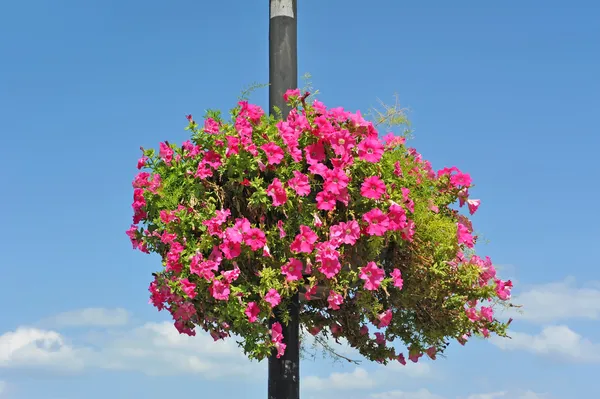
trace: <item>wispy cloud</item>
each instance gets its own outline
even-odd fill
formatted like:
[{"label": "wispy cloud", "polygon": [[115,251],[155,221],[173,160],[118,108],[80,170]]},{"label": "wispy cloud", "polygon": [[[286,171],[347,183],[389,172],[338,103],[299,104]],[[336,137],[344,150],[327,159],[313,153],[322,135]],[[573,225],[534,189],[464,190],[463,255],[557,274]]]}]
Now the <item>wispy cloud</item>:
[{"label": "wispy cloud", "polygon": [[331,374],[326,378],[323,378],[315,376],[308,376],[302,379],[302,388],[311,391],[336,390],[345,390],[368,389],[375,386],[375,381],[364,368],[356,368],[353,372],[347,373],[343,373],[335,372]]},{"label": "wispy cloud", "polygon": [[594,343],[584,338],[580,335],[564,325],[546,326],[538,335],[531,335],[519,332],[511,332],[512,339],[503,339],[495,337],[490,338],[490,342],[495,345],[504,350],[521,350],[540,355],[544,355],[558,357],[566,361],[588,363],[600,363],[600,344]]},{"label": "wispy cloud", "polygon": [[[50,370],[58,372],[78,372],[87,369],[124,370],[139,372],[149,375],[180,374],[198,374],[208,378],[250,375],[266,365],[248,361],[233,340],[214,342],[207,334],[199,334],[195,337],[180,335],[170,323],[147,323],[140,326],[107,331],[99,345],[76,344],[58,331],[27,327],[22,327],[4,334],[0,336],[0,368],[32,368]],[[68,314],[90,314],[86,312],[72,312]],[[116,324],[106,323],[112,327]]]},{"label": "wispy cloud", "polygon": [[528,321],[534,323],[547,323],[570,319],[585,319],[596,320],[600,319],[600,284],[588,283],[586,287],[578,287],[574,278],[568,278],[563,281],[533,286],[528,290],[514,297],[514,303],[522,305],[521,310],[505,312],[505,316],[510,316],[518,320]]},{"label": "wispy cloud", "polygon": [[439,395],[432,393],[426,389],[422,389],[414,392],[407,392],[398,390],[390,391],[379,393],[371,394],[369,398],[376,399],[446,399]]}]

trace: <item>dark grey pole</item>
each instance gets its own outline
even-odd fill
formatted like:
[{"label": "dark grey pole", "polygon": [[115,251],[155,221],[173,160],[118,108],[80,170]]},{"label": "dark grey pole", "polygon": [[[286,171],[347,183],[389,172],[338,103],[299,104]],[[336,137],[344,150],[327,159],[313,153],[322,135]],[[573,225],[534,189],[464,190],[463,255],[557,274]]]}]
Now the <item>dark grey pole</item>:
[{"label": "dark grey pole", "polygon": [[[291,109],[283,101],[283,95],[287,89],[296,89],[298,84],[297,61],[297,0],[269,0],[270,7],[269,38],[269,110],[273,114],[273,106],[279,108],[285,118]],[[292,299],[288,309],[290,316],[289,324],[285,325],[278,316],[276,308],[275,317],[271,322],[279,321],[282,325],[284,338],[282,342],[286,344],[285,354],[279,359],[274,355],[270,356],[268,362],[268,399],[299,399],[299,298],[297,293]]]},{"label": "dark grey pole", "polygon": [[290,109],[285,103],[282,97],[286,90],[297,88],[298,83],[297,60],[297,0],[269,0],[270,6],[269,43],[269,106],[272,113],[272,106],[278,107],[283,112],[283,116],[286,117]]}]

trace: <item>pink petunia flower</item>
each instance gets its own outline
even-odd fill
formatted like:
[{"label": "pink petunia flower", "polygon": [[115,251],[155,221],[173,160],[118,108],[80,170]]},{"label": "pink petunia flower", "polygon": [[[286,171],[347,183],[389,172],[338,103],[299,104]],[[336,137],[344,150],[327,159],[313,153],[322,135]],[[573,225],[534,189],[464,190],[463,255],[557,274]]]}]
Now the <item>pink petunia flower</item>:
[{"label": "pink petunia flower", "polygon": [[368,235],[375,236],[382,236],[388,231],[389,225],[389,220],[388,216],[383,213],[380,209],[374,208],[368,212],[363,215],[363,219],[368,225],[367,229],[366,231]]},{"label": "pink petunia flower", "polygon": [[367,162],[376,163],[380,160],[383,155],[384,151],[384,147],[378,139],[370,137],[362,141],[358,145],[358,154],[360,159]]},{"label": "pink petunia flower", "polygon": [[257,319],[260,312],[260,308],[256,302],[249,302],[244,312],[246,316],[247,316],[250,323],[254,323]]},{"label": "pink petunia flower", "polygon": [[273,182],[267,187],[267,193],[272,199],[273,206],[281,206],[287,202],[287,194],[284,187],[282,183],[278,178],[274,178]]},{"label": "pink petunia flower", "polygon": [[381,198],[381,197],[386,191],[386,185],[380,177],[376,176],[373,176],[366,178],[361,186],[361,194],[363,197],[377,200]]},{"label": "pink petunia flower", "polygon": [[286,276],[286,281],[296,281],[302,279],[302,273],[303,265],[301,261],[295,258],[291,258],[288,263],[281,266],[281,270],[282,274]]},{"label": "pink petunia flower", "polygon": [[395,287],[401,290],[403,287],[403,281],[402,277],[401,272],[398,268],[396,268],[392,271],[391,275],[393,282],[394,287]]},{"label": "pink petunia flower", "polygon": [[294,190],[299,196],[305,196],[310,194],[311,189],[310,184],[307,176],[298,171],[293,171],[294,175],[295,176],[288,181],[288,186]]},{"label": "pink petunia flower", "polygon": [[360,226],[356,220],[352,220],[348,222],[341,222],[338,224],[330,227],[330,240],[334,243],[338,244],[343,244],[354,245],[359,238],[361,234],[360,230]]},{"label": "pink petunia flower", "polygon": [[375,262],[370,262],[364,267],[360,268],[359,272],[360,272],[359,276],[364,282],[364,288],[368,290],[377,290],[379,287],[385,276],[384,270],[378,267]]},{"label": "pink petunia flower", "polygon": [[328,307],[333,310],[338,310],[340,309],[340,305],[343,304],[344,300],[342,296],[338,293],[334,292],[336,291],[331,290],[327,299],[329,305]]},{"label": "pink petunia flower", "polygon": [[211,295],[217,300],[221,300],[225,301],[229,299],[230,290],[229,285],[219,280],[214,280],[212,284],[209,288]]},{"label": "pink petunia flower", "polygon": [[268,163],[274,165],[281,163],[284,157],[284,152],[279,146],[272,142],[270,142],[265,144],[260,147],[266,154]]},{"label": "pink petunia flower", "polygon": [[273,288],[267,292],[267,293],[264,298],[265,301],[270,304],[272,308],[276,307],[281,301],[281,297],[277,290]]},{"label": "pink petunia flower", "polygon": [[244,240],[245,244],[249,246],[253,251],[255,251],[266,246],[266,236],[264,232],[258,228],[250,228],[244,235]]},{"label": "pink petunia flower", "polygon": [[290,248],[293,252],[300,253],[311,253],[314,249],[314,245],[318,239],[317,234],[312,231],[309,226],[301,225],[300,228],[300,233],[296,236],[294,241],[291,243]]}]

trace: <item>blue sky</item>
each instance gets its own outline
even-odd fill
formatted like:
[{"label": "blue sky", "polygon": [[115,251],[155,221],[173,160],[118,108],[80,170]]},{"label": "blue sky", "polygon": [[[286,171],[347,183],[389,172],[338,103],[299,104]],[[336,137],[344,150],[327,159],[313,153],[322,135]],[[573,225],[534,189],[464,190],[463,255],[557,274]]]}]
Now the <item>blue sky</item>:
[{"label": "blue sky", "polygon": [[[245,85],[268,81],[268,1],[254,1],[20,0],[0,4],[0,134],[4,148],[0,158],[2,205],[0,301],[5,305],[0,317],[0,399],[159,398],[172,395],[231,398],[266,397],[266,365],[247,365],[232,344],[214,345],[205,336],[189,340],[177,336],[163,315],[147,304],[150,273],[159,267],[159,259],[134,252],[124,232],[131,219],[131,185],[140,146],[151,147],[164,140],[183,142],[187,112],[200,117],[206,108],[229,109]],[[595,208],[599,196],[597,156],[600,97],[600,5],[591,1],[507,1],[492,6],[473,1],[378,1],[369,6],[360,0],[299,1],[299,73],[310,72],[325,104],[363,110],[377,104],[377,98],[393,103],[394,92],[409,110],[415,133],[413,144],[437,168],[455,165],[471,174],[477,186],[471,192],[483,202],[473,222],[491,243],[479,246],[479,253],[490,255],[503,275],[514,279],[516,300],[527,307],[512,325],[513,340],[469,343],[465,348],[450,347],[446,358],[407,367],[355,366],[308,360],[302,363],[303,398],[395,399],[570,399],[600,396],[600,387],[595,382],[600,369],[600,263],[594,253],[600,235],[600,218]],[[262,89],[252,96],[255,102],[266,107],[268,92]]]}]

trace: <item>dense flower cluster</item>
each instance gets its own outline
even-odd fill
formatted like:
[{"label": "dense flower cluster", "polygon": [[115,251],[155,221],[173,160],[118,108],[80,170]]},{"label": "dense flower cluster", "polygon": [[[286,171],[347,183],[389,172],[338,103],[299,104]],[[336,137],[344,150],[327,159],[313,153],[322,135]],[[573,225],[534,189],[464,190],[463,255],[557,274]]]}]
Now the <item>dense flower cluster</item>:
[{"label": "dense flower cluster", "polygon": [[134,182],[133,224],[127,232],[135,249],[161,255],[164,267],[150,284],[151,303],[160,310],[168,309],[179,332],[194,335],[198,327],[210,333],[216,341],[234,335],[242,338],[241,344],[250,358],[262,359],[274,350],[280,355],[285,352],[281,323],[269,324],[275,307],[286,304],[299,291],[302,297],[301,323],[312,333],[343,337],[366,358],[384,363],[393,359],[405,363],[404,347],[409,359],[416,362],[424,353],[433,359],[453,338],[463,343],[472,335],[505,334],[506,324],[494,319],[493,304],[510,299],[511,282],[499,279],[490,258],[480,258],[472,251],[477,238],[464,209],[473,214],[479,206],[479,200],[469,199],[470,176],[453,167],[436,171],[415,149],[406,147],[404,137],[389,134],[380,139],[374,125],[359,114],[328,107],[316,100],[310,102],[297,90],[289,90],[284,97],[294,107],[285,119],[266,115],[262,109],[243,100],[231,111],[232,123],[226,123],[217,111],[208,113],[201,127],[188,115],[191,140],[177,146],[167,142],[160,143],[159,151],[143,150]]}]

